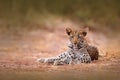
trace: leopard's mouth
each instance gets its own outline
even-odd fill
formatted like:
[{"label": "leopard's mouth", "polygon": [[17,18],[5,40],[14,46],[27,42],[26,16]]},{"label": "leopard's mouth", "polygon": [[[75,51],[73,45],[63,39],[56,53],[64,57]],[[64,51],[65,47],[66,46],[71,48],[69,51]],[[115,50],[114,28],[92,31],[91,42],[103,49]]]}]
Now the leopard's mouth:
[{"label": "leopard's mouth", "polygon": [[82,47],[77,44],[73,44],[72,48],[75,50],[78,50]]},{"label": "leopard's mouth", "polygon": [[78,50],[83,47],[79,44],[73,44],[71,43],[67,46],[70,48],[74,50]]}]

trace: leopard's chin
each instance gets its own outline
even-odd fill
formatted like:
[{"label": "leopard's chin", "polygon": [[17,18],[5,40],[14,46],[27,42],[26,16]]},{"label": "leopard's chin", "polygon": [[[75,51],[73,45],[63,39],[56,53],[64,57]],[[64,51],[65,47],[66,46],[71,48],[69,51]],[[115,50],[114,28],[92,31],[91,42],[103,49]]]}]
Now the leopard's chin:
[{"label": "leopard's chin", "polygon": [[78,51],[79,49],[78,48],[74,48],[73,50]]},{"label": "leopard's chin", "polygon": [[79,49],[78,45],[73,45],[73,50],[79,50]]}]

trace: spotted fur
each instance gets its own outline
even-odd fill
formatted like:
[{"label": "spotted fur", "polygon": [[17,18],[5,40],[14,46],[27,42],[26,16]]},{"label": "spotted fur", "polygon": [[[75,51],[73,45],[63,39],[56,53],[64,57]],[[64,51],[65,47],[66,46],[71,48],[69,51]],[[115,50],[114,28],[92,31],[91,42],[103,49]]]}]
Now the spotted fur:
[{"label": "spotted fur", "polygon": [[98,60],[99,52],[97,48],[98,47],[93,46],[88,44],[85,38],[85,37],[87,34],[87,32],[83,30],[79,31],[73,31],[72,29],[68,28],[67,27],[66,31],[69,36],[70,41],[71,45],[69,47],[73,48],[74,50],[78,50],[82,48],[86,49],[91,58],[91,60]]},{"label": "spotted fur", "polygon": [[92,59],[93,60],[97,60],[98,58],[98,51],[96,47],[92,46],[91,46],[86,42],[85,37],[87,33],[88,32],[82,31],[73,31],[69,28],[66,28],[66,33],[69,35],[70,43],[68,47],[69,47],[68,51],[67,51],[63,53],[58,55],[59,56],[48,58],[42,58],[38,59],[39,62],[44,63],[52,64],[56,65],[71,64],[75,64],[86,63],[90,63]]}]

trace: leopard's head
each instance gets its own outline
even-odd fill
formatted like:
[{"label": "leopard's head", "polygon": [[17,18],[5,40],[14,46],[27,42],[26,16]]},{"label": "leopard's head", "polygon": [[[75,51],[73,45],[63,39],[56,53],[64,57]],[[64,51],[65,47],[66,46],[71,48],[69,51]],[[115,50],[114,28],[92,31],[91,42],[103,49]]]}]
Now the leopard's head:
[{"label": "leopard's head", "polygon": [[76,31],[78,30],[73,30],[70,28],[66,28],[66,33],[68,34],[70,42],[71,42],[71,48],[74,50],[80,50],[78,49],[82,48],[83,45],[85,40],[85,36],[87,35],[87,32],[83,30]]}]

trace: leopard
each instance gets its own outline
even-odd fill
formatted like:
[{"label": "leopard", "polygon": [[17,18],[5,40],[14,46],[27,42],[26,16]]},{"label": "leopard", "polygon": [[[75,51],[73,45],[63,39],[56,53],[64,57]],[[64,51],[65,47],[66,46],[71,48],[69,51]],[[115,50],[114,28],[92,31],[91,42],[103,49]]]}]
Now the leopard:
[{"label": "leopard", "polygon": [[98,53],[99,55],[97,48],[93,46],[89,45],[85,39],[85,37],[87,34],[87,32],[85,31],[80,31],[82,30],[76,31],[78,30],[73,30],[70,28],[66,28],[66,32],[69,37],[69,40],[70,42],[68,46],[68,50],[54,57],[45,58],[41,58],[37,60],[38,62],[43,63],[51,64],[56,65],[73,64],[88,63],[89,63],[93,60],[98,60]]},{"label": "leopard", "polygon": [[[67,28],[66,30],[68,35],[69,35],[69,39],[71,44],[68,46],[75,49],[79,49],[84,48],[86,49],[90,56],[92,61],[94,60],[98,60],[99,55],[99,51],[97,47],[92,45],[88,44],[88,42],[85,37],[87,35],[87,31],[85,30],[76,31],[72,31],[72,29],[71,28]],[[82,34],[82,35],[81,36],[81,34]]]}]

